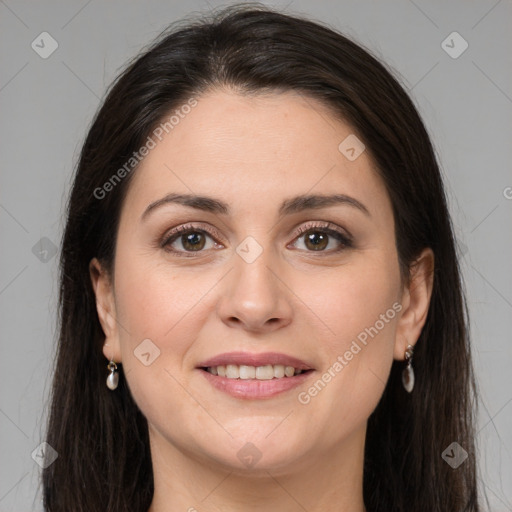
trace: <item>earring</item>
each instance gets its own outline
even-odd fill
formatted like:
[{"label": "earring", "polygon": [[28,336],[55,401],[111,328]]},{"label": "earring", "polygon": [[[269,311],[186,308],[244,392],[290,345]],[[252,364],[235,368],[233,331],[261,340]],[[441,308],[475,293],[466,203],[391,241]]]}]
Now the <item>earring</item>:
[{"label": "earring", "polygon": [[106,384],[109,389],[111,390],[115,390],[118,386],[119,379],[119,375],[117,372],[117,367],[116,363],[112,360],[108,363],[107,367],[110,372],[106,380]]},{"label": "earring", "polygon": [[414,348],[412,345],[408,345],[405,354],[405,359],[407,364],[402,373],[402,382],[405,389],[408,393],[411,393],[414,387],[415,379],[414,372],[412,366],[412,360]]}]

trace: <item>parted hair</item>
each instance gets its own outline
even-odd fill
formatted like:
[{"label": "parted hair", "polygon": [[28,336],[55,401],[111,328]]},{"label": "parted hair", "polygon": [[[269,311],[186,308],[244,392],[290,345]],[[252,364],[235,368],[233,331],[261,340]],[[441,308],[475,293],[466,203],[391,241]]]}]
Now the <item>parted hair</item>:
[{"label": "parted hair", "polygon": [[[173,24],[127,65],[108,89],[83,142],[68,203],[60,261],[59,332],[46,441],[59,453],[57,460],[42,472],[44,508],[49,512],[147,512],[152,499],[154,487],[147,421],[135,403],[123,378],[115,393],[105,387],[107,371],[102,349],[104,335],[99,322],[89,272],[89,262],[96,256],[107,269],[112,269],[121,207],[136,168],[100,199],[95,192],[138,150],[160,121],[189,99],[223,86],[247,95],[276,91],[295,91],[324,103],[332,113],[350,125],[364,143],[391,199],[394,217],[396,244],[402,274],[406,277],[417,256],[428,246],[435,252],[435,268],[430,310],[414,352],[415,390],[410,394],[404,391],[400,377],[403,363],[394,361],[382,398],[368,420],[364,459],[363,494],[367,512],[478,512],[474,433],[476,389],[472,368],[467,314],[454,237],[439,165],[428,133],[412,100],[393,73],[367,50],[325,24],[256,4],[243,4],[189,18]],[[442,459],[442,452],[455,440],[468,452],[468,459],[455,470]]]}]

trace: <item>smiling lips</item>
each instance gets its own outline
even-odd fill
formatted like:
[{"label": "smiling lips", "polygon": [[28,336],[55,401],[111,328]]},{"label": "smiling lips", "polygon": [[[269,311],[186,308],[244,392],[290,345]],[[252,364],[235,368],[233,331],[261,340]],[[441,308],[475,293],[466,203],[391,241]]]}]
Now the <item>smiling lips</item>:
[{"label": "smiling lips", "polygon": [[268,398],[299,385],[313,372],[313,368],[305,362],[294,357],[283,354],[269,352],[260,354],[253,354],[245,352],[232,352],[218,355],[199,364],[197,368],[203,370],[203,374],[212,385],[218,389],[238,398]]},{"label": "smiling lips", "polygon": [[232,352],[228,353],[220,354],[201,363],[196,367],[204,368],[230,365],[260,367],[270,365],[277,365],[290,366],[297,370],[311,370],[313,368],[305,362],[297,358],[284,354],[272,352],[267,352],[258,354],[246,352]]},{"label": "smiling lips", "polygon": [[276,365],[250,366],[252,365],[235,365],[229,364],[207,367],[206,370],[211,374],[232,379],[239,379],[246,380],[250,379],[267,380],[275,378],[292,377],[295,375],[302,373],[303,370],[296,369],[292,366]]}]

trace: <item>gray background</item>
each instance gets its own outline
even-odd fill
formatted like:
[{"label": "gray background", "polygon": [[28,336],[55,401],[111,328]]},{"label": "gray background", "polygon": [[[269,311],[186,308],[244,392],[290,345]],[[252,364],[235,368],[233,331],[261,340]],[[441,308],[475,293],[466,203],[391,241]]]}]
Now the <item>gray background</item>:
[{"label": "gray background", "polygon": [[[171,22],[194,10],[208,10],[226,3],[197,1],[182,3],[167,0],[139,1],[54,1],[36,2],[0,0],[0,109],[1,113],[0,142],[2,161],[0,184],[0,304],[1,308],[0,407],[0,512],[42,510],[38,485],[39,467],[30,455],[44,439],[44,423],[56,333],[57,257],[51,249],[59,244],[63,222],[63,212],[72,173],[85,132],[106,88],[124,63]],[[429,129],[444,171],[453,219],[463,258],[461,262],[468,294],[474,344],[474,358],[482,401],[477,428],[480,487],[485,488],[493,511],[512,511],[512,344],[510,338],[512,323],[511,223],[512,211],[511,139],[512,129],[512,4],[510,0],[471,1],[314,1],[289,0],[270,4],[325,21],[370,49],[393,69],[411,93]],[[441,45],[451,32],[457,31],[470,45],[457,59],[449,56]],[[44,60],[30,45],[45,30],[59,43],[56,51]],[[454,51],[460,49],[461,40],[453,40]]]}]

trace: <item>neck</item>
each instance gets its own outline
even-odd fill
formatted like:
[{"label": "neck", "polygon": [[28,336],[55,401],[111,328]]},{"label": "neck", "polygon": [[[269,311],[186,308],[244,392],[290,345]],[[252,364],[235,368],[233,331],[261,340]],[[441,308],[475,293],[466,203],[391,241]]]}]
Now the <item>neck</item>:
[{"label": "neck", "polygon": [[282,512],[296,512],[300,510],[311,512],[365,512],[362,489],[363,473],[364,443],[366,430],[366,425],[347,439],[323,453],[310,454],[279,468],[256,467],[244,471],[226,466],[212,459],[200,459],[195,455],[179,450],[150,429],[150,434],[155,490],[152,503],[148,512],[173,512],[177,511],[198,512],[202,511],[215,512],[266,512],[273,509]]}]

